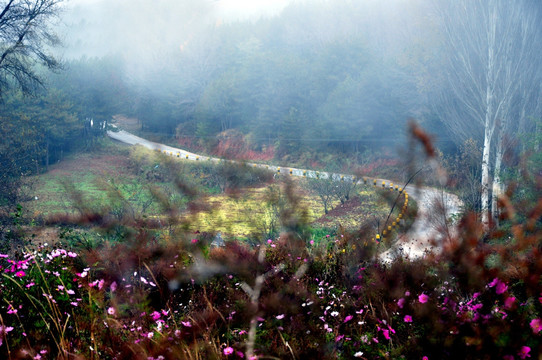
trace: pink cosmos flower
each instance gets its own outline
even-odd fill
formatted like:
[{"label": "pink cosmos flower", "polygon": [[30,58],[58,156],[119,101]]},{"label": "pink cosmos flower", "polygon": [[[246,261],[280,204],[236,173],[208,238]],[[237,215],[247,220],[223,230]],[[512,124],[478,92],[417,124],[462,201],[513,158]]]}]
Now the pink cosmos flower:
[{"label": "pink cosmos flower", "polygon": [[276,318],[276,319],[280,320],[284,318],[286,316],[283,314],[279,314],[281,315],[277,315]]},{"label": "pink cosmos flower", "polygon": [[192,239],[191,238],[191,243],[194,244],[198,242],[198,239],[194,239],[196,238]]},{"label": "pink cosmos flower", "polygon": [[412,316],[410,315],[405,315],[404,318],[404,322],[409,323],[410,323],[414,320],[412,320]]},{"label": "pink cosmos flower", "polygon": [[418,299],[420,303],[426,303],[428,301],[429,297],[428,295],[421,293],[423,294],[419,295]]},{"label": "pink cosmos flower", "polygon": [[530,324],[531,330],[532,328],[533,333],[538,334],[542,329],[542,321],[538,318],[531,320]]},{"label": "pink cosmos flower", "polygon": [[0,325],[0,347],[3,343],[3,340],[6,334],[14,329],[13,327],[8,327]]},{"label": "pink cosmos flower", "polygon": [[495,290],[497,294],[501,294],[505,292],[508,288],[508,286],[498,278],[494,278],[492,282],[487,285],[490,287],[495,287]]},{"label": "pink cosmos flower", "polygon": [[508,309],[510,309],[513,305],[515,303],[516,299],[515,297],[507,297],[505,301],[505,307]]},{"label": "pink cosmos flower", "polygon": [[422,359],[423,360],[428,360],[428,357],[427,356],[423,356]]},{"label": "pink cosmos flower", "polygon": [[518,354],[521,359],[524,359],[528,357],[531,357],[531,355],[529,354],[531,350],[531,348],[527,346],[522,346],[522,347],[519,353]]},{"label": "pink cosmos flower", "polygon": [[405,301],[405,299],[404,298],[400,298],[397,303],[400,308],[403,308]]},{"label": "pink cosmos flower", "polygon": [[115,309],[113,307],[109,307],[107,310],[107,313],[110,315],[115,315]]},{"label": "pink cosmos flower", "polygon": [[151,316],[154,321],[158,320],[161,316],[161,315],[158,311],[154,311],[151,315]]},{"label": "pink cosmos flower", "polygon": [[496,287],[496,293],[498,294],[502,294],[507,291],[508,287],[504,282],[499,282]]},{"label": "pink cosmos flower", "polygon": [[382,330],[384,337],[388,340],[390,340],[389,330]]},{"label": "pink cosmos flower", "polygon": [[188,321],[185,322],[181,321],[181,324],[186,327],[192,327],[192,324]]},{"label": "pink cosmos flower", "polygon": [[348,315],[348,317],[347,315],[343,322],[345,323],[351,320],[352,320],[353,316],[352,315]]},{"label": "pink cosmos flower", "polygon": [[232,354],[234,351],[234,349],[233,348],[228,346],[229,347],[226,347],[223,351],[224,355],[228,356]]},{"label": "pink cosmos flower", "polygon": [[24,271],[18,271],[15,275],[18,277],[24,277],[26,275]]}]

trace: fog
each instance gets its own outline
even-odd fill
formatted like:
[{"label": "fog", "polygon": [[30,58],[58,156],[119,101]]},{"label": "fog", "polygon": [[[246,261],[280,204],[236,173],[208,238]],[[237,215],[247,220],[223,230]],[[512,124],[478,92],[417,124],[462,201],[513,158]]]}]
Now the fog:
[{"label": "fog", "polygon": [[[94,1],[72,0],[65,8],[59,30],[64,41],[62,56],[68,65],[86,58],[86,66],[100,67],[99,62],[106,60],[110,70],[130,94],[127,99],[117,99],[125,106],[116,110],[140,119],[147,130],[170,135],[178,134],[203,139],[230,129],[238,130],[256,141],[278,144],[292,138],[299,142],[296,152],[319,141],[345,151],[362,151],[387,144],[391,149],[403,143],[408,118],[414,118],[434,134],[443,151],[454,151],[470,137],[481,145],[484,140],[484,113],[488,109],[500,109],[489,115],[492,119],[505,117],[517,119],[511,128],[527,132],[535,124],[525,119],[539,116],[537,80],[540,76],[538,51],[534,45],[540,41],[540,29],[533,25],[540,19],[540,3],[529,1],[509,6],[503,1],[464,3],[468,16],[460,12],[463,5],[423,0],[357,1],[344,0],[268,1],[264,0],[247,2],[236,0],[206,1],[140,0]],[[475,39],[487,39],[490,32],[508,44],[530,42],[531,47],[497,49],[496,44],[477,43]],[[496,50],[495,58],[508,68],[506,79],[496,70],[489,69],[484,54]],[[469,103],[466,99],[488,98],[483,89],[489,86],[504,97],[494,103]],[[500,91],[503,81],[516,84],[519,77],[525,79],[520,85]],[[487,15],[489,10],[499,17],[493,28]],[[521,101],[520,94],[528,89],[530,101]],[[524,55],[514,57],[518,50]]]}]

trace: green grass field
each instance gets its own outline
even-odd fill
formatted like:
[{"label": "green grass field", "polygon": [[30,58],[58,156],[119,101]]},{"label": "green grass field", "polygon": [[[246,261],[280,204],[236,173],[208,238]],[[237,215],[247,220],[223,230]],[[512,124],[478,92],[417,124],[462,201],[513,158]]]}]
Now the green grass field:
[{"label": "green grass field", "polygon": [[[35,219],[44,218],[57,214],[77,214],[79,209],[106,210],[111,212],[128,211],[135,216],[160,217],[163,213],[162,203],[156,197],[157,192],[170,201],[182,208],[186,201],[172,180],[154,170],[161,169],[165,159],[150,151],[126,146],[107,140],[102,148],[94,152],[77,154],[51,167],[49,172],[30,178],[24,191],[30,196],[23,206],[28,216]],[[277,209],[272,206],[268,200],[270,186],[280,190],[279,180],[274,185],[266,184],[243,189],[233,195],[225,193],[217,193],[217,189],[197,182],[207,177],[203,170],[197,168],[198,164],[192,163],[185,170],[184,178],[192,184],[198,184],[200,192],[208,206],[208,210],[190,215],[191,229],[209,232],[218,232],[241,237],[251,234],[265,232],[277,214]],[[355,230],[368,223],[378,226],[388,214],[390,208],[389,199],[385,199],[371,186],[364,187],[360,186],[350,200],[343,204],[338,201],[333,202],[333,209],[326,215],[322,204],[317,195],[307,189],[303,179],[293,178],[300,200],[298,208],[303,212],[304,220],[314,228]]]}]

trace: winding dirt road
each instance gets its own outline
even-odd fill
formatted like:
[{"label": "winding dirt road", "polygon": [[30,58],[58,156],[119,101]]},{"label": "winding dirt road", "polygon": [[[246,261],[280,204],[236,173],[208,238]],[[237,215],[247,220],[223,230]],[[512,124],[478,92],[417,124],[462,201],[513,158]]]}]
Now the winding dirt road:
[{"label": "winding dirt road", "polygon": [[[419,187],[408,185],[405,190],[418,204],[418,214],[412,226],[407,233],[399,235],[391,248],[379,255],[380,260],[384,262],[390,262],[400,254],[407,256],[411,259],[423,257],[427,252],[440,251],[441,245],[455,232],[455,226],[452,220],[460,213],[461,202],[457,196],[435,188],[425,187]],[[195,161],[209,161],[218,162],[223,159],[199,155],[181,149],[150,141],[142,138],[123,130],[117,131],[107,131],[107,135],[113,139],[131,145],[140,145],[154,151],[159,151],[170,156]],[[341,174],[315,171],[306,169],[249,163],[250,166],[266,168],[274,172],[312,178],[330,178],[337,181],[342,180],[351,181],[355,180],[355,176],[350,174]],[[378,185],[385,181],[388,185],[390,180],[376,179]]]}]

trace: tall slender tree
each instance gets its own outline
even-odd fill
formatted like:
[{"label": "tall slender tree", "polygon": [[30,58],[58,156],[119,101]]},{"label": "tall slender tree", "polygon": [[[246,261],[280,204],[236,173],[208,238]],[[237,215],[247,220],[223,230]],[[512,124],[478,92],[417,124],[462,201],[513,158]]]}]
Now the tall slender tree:
[{"label": "tall slender tree", "polygon": [[35,65],[41,65],[51,69],[56,69],[60,68],[60,63],[49,51],[50,47],[59,44],[58,38],[52,31],[50,25],[51,20],[59,14],[61,0],[5,0],[0,2],[0,95],[13,86],[19,87],[24,93],[30,93],[43,85],[43,80],[38,73]]},{"label": "tall slender tree", "polygon": [[[532,88],[533,84],[540,81],[540,72],[533,62],[541,54],[540,3],[529,0],[516,1],[496,0],[465,0],[449,1],[441,0],[435,3],[442,24],[444,49],[447,55],[448,63],[445,69],[447,82],[442,91],[439,112],[447,125],[456,136],[463,140],[474,136],[482,140],[481,179],[481,209],[483,222],[488,229],[490,220],[489,214],[492,190],[499,188],[499,175],[504,149],[505,133],[517,127],[517,109],[522,103],[534,97],[522,98],[521,93]],[[494,188],[494,178],[498,184]]]}]

